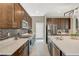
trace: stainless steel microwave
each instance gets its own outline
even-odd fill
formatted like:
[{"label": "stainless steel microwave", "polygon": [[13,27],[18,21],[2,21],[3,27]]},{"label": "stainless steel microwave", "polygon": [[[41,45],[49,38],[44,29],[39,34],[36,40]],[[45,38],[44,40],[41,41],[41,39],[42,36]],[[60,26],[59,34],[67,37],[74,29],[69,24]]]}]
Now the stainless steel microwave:
[{"label": "stainless steel microwave", "polygon": [[26,20],[22,20],[22,28],[29,29],[28,22]]}]

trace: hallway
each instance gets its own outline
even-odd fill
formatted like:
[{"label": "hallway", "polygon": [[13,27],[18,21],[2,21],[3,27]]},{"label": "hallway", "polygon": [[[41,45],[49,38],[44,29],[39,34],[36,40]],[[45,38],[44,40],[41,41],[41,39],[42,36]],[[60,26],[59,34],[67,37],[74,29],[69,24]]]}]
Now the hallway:
[{"label": "hallway", "polygon": [[36,40],[30,52],[30,56],[50,56],[47,45],[43,40]]}]

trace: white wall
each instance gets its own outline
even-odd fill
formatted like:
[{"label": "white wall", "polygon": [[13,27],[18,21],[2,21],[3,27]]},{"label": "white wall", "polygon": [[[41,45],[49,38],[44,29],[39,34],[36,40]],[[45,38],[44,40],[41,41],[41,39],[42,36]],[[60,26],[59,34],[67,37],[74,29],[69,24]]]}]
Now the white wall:
[{"label": "white wall", "polygon": [[71,19],[71,34],[75,34],[77,32],[76,27],[76,19],[77,18],[73,17]]}]

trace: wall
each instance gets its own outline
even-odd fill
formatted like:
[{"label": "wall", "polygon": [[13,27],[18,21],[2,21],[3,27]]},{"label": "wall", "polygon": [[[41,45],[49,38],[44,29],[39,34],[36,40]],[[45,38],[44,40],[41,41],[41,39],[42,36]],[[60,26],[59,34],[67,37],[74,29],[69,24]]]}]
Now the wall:
[{"label": "wall", "polygon": [[10,37],[14,36],[16,32],[16,30],[14,29],[0,29],[0,40],[4,40],[4,39],[8,38],[8,33],[10,33]]},{"label": "wall", "polygon": [[[19,29],[0,29],[0,40],[5,40],[7,38],[15,36],[18,30]],[[29,31],[25,29],[21,29],[20,28],[19,33],[23,34]],[[8,33],[10,33],[10,36],[8,36]]]},{"label": "wall", "polygon": [[76,26],[76,17],[72,16],[71,21],[71,25],[70,34],[76,34],[77,31]]},{"label": "wall", "polygon": [[46,40],[46,17],[44,16],[32,16],[32,31],[34,35],[36,32],[36,22],[43,22],[44,24],[44,37]]}]

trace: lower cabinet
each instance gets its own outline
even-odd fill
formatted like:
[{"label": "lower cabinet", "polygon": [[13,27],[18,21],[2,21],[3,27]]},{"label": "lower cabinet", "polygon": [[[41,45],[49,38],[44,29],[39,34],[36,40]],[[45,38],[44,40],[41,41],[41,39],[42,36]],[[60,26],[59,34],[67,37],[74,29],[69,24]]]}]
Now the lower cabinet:
[{"label": "lower cabinet", "polygon": [[54,56],[60,56],[60,51],[57,46],[56,47],[54,43],[53,48],[53,53],[52,51],[53,55]]},{"label": "lower cabinet", "polygon": [[49,40],[48,43],[48,49],[51,56],[53,56],[53,47],[51,42]]},{"label": "lower cabinet", "polygon": [[65,56],[63,52],[62,54],[62,51],[51,41],[49,41],[48,44],[48,48],[51,56]]},{"label": "lower cabinet", "polygon": [[19,48],[12,56],[29,56],[29,40]]}]

